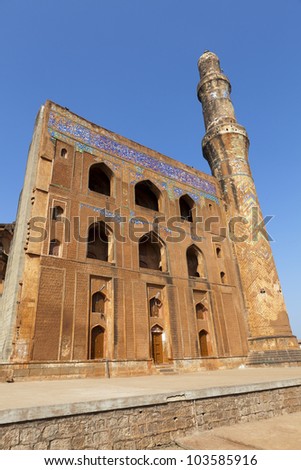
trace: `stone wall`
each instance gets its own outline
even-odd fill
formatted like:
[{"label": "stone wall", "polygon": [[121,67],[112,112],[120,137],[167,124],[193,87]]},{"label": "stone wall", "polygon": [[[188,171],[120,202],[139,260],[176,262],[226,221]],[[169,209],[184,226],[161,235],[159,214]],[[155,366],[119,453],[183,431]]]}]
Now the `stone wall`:
[{"label": "stone wall", "polygon": [[0,429],[0,449],[7,449],[136,449],[152,449],[169,446],[176,438],[197,430],[209,430],[220,426],[269,418],[283,414],[301,411],[301,386],[291,386],[291,387],[232,394],[210,398],[173,401],[168,403],[98,412],[15,423],[2,425]]}]

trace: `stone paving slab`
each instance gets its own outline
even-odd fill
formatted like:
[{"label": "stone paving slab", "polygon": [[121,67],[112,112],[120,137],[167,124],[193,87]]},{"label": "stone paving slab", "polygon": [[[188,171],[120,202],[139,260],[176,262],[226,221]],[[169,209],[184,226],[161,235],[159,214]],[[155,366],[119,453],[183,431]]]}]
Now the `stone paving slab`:
[{"label": "stone paving slab", "polygon": [[228,450],[235,449],[242,450],[246,449],[265,450],[301,450],[301,413],[288,414],[269,419],[252,422],[243,423],[230,426],[217,428],[211,431],[199,432],[190,435],[176,440],[176,445],[180,448],[195,450]]}]

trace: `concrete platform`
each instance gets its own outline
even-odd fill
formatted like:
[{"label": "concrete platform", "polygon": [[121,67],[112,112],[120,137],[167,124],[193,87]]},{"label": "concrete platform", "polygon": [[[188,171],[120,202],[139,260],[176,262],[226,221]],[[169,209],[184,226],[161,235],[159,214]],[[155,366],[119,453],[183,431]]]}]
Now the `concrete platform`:
[{"label": "concrete platform", "polygon": [[[211,371],[169,376],[158,375],[141,377],[85,379],[56,381],[0,383],[0,450],[97,449],[109,450],[134,449],[174,449],[185,446],[191,449],[232,449],[265,448],[290,449],[300,445],[301,381],[301,368],[254,368]],[[287,422],[279,421],[277,437],[273,439],[274,448],[266,438],[275,434],[277,427],[274,421],[277,415],[281,421],[286,415]],[[274,419],[269,428],[263,428],[269,417]]]},{"label": "concrete platform", "polygon": [[297,367],[287,368],[248,368],[212,371],[204,371],[190,374],[167,376],[153,376],[118,378],[81,379],[75,380],[20,382],[10,383],[0,383],[0,424],[10,423],[96,412],[190,400],[267,390],[301,385],[301,368]]}]

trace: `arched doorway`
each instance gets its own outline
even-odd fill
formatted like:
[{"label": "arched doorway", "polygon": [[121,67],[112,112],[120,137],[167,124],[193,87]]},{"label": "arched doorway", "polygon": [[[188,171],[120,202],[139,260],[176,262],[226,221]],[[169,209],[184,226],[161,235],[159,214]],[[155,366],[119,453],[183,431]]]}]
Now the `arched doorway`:
[{"label": "arched doorway", "polygon": [[205,357],[209,355],[208,352],[208,343],[207,338],[208,334],[205,330],[201,330],[199,333],[199,340],[200,350],[201,356]]},{"label": "arched doorway", "polygon": [[163,337],[162,339],[163,334],[163,330],[160,326],[156,325],[151,329],[152,350],[152,357],[156,365],[157,364],[162,364],[163,362]]},{"label": "arched doorway", "polygon": [[91,334],[91,359],[102,359],[104,356],[104,339],[105,329],[98,325],[92,329]]}]

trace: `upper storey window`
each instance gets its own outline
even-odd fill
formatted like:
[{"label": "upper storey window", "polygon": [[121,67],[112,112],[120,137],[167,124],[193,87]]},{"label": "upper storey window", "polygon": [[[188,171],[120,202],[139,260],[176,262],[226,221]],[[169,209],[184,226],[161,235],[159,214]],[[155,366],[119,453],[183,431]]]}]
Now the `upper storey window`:
[{"label": "upper storey window", "polygon": [[89,174],[89,189],[93,191],[107,196],[111,196],[111,189],[112,171],[103,163],[94,164],[90,167]]},{"label": "upper storey window", "polygon": [[49,255],[56,256],[60,256],[61,250],[61,246],[60,242],[56,239],[52,239],[50,242],[49,251]]},{"label": "upper storey window", "polygon": [[160,193],[159,189],[149,180],[145,180],[136,184],[135,189],[135,204],[155,211],[159,211],[159,207]]},{"label": "upper storey window", "polygon": [[113,240],[112,233],[108,226],[102,221],[95,224],[92,224],[89,228],[88,234],[87,255],[88,258],[96,259],[104,261],[112,262],[112,244]]},{"label": "upper storey window", "polygon": [[62,207],[60,206],[54,206],[52,209],[52,220],[59,221],[61,220],[61,216],[63,215],[64,211]]},{"label": "upper storey window", "polygon": [[160,238],[155,232],[151,231],[140,238],[139,243],[139,265],[141,268],[145,268],[163,271],[167,271],[167,264],[166,249],[164,244]]},{"label": "upper storey window", "polygon": [[187,195],[184,195],[180,197],[179,202],[181,218],[190,222],[193,222],[193,209],[195,205],[193,200]]},{"label": "upper storey window", "polygon": [[68,153],[66,148],[62,148],[60,154],[61,157],[63,158],[67,158]]},{"label": "upper storey window", "polygon": [[194,244],[187,249],[186,254],[188,273],[189,277],[197,277],[206,278],[206,269],[204,255]]}]

